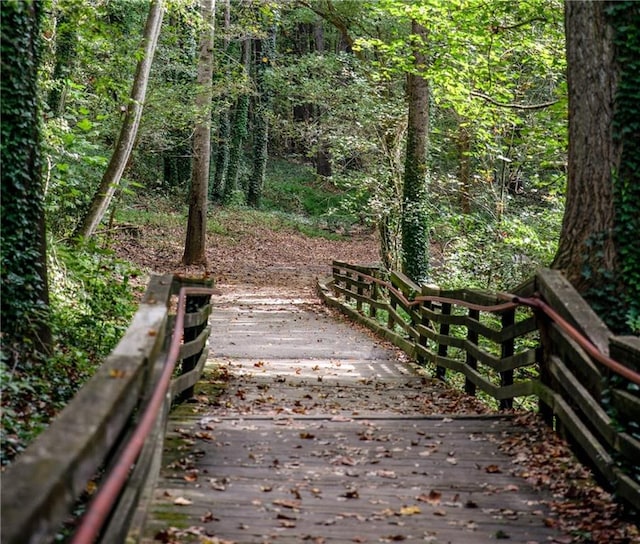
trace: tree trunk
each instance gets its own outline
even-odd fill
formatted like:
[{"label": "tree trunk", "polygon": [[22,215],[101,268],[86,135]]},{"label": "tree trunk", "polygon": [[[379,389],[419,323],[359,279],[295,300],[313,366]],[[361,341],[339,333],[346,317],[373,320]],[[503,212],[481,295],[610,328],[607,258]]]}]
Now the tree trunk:
[{"label": "tree trunk", "polygon": [[40,57],[40,40],[39,35],[42,4],[37,2],[0,2],[0,18],[2,65],[0,112],[2,120],[0,141],[2,172],[0,195],[2,230],[0,258],[1,280],[2,342],[3,358],[11,366],[22,366],[37,359],[39,354],[48,354],[52,341],[48,318],[49,301],[47,267],[43,185],[41,163],[40,132],[40,113],[37,99],[38,61]]},{"label": "tree trunk", "polygon": [[[324,106],[316,105],[313,112],[318,129],[318,147],[315,158],[316,168],[316,174],[325,177],[331,177],[333,172],[332,166],[331,155],[326,138],[323,134],[323,128],[322,123]],[[314,43],[316,53],[322,55],[325,50],[325,42],[322,21],[319,19],[315,21],[313,29]]]},{"label": "tree trunk", "polygon": [[218,203],[222,202],[226,189],[228,168],[230,152],[230,143],[229,139],[231,130],[230,123],[231,122],[229,109],[225,107],[224,111],[220,112],[215,144],[211,146],[212,148],[212,156],[215,156],[215,168],[211,168],[212,186],[210,192],[212,199]]},{"label": "tree trunk", "polygon": [[275,25],[270,29],[269,36],[265,39],[255,41],[256,48],[255,55],[257,95],[254,110],[254,160],[252,173],[249,182],[247,197],[247,204],[255,209],[260,207],[268,157],[268,113],[271,106],[271,91],[266,87],[265,74],[270,67],[275,50]]},{"label": "tree trunk", "polygon": [[[225,203],[230,202],[233,198],[234,193],[238,190],[238,174],[242,154],[243,144],[248,134],[247,127],[249,107],[249,94],[243,93],[237,99],[233,120],[233,124],[230,137],[231,141],[229,156],[229,163],[227,175],[227,182],[225,186]],[[251,47],[251,42],[248,38],[242,41],[242,64],[248,77],[250,67]]]},{"label": "tree trunk", "polygon": [[137,133],[143,108],[150,71],[161,27],[164,9],[162,0],[153,0],[150,6],[143,37],[142,56],[138,63],[132,87],[131,95],[116,147],[98,188],[93,198],[88,211],[76,231],[75,235],[82,238],[88,238],[93,236],[107,209],[119,184],[132,150]]},{"label": "tree trunk", "polygon": [[78,10],[78,4],[70,4],[64,6],[58,5],[56,9],[57,13],[55,48],[55,63],[52,75],[53,86],[49,93],[47,102],[50,110],[54,116],[60,117],[64,114],[67,90],[67,78],[72,74],[76,55],[77,30],[78,18],[74,12]]},{"label": "tree trunk", "polygon": [[413,20],[412,31],[415,41],[414,49],[415,71],[408,74],[408,101],[409,105],[406,159],[405,163],[402,218],[402,260],[404,273],[418,283],[426,281],[428,277],[429,255],[429,241],[426,208],[427,189],[426,185],[427,169],[427,149],[429,122],[429,93],[428,82],[419,74],[427,67],[427,59],[424,50],[427,34],[426,28]]},{"label": "tree trunk", "polygon": [[472,185],[470,171],[470,138],[469,127],[460,119],[458,119],[458,135],[457,140],[458,168],[458,179],[460,186],[460,200],[461,212],[466,215],[470,214],[471,210],[471,191]]},{"label": "tree trunk", "polygon": [[[218,128],[215,137],[215,145],[212,144],[212,157],[216,158],[210,169],[210,177],[212,181],[209,191],[210,195],[214,201],[221,203],[225,200],[230,152],[231,112],[230,107],[225,97],[221,97],[219,101],[223,107],[218,116]],[[230,78],[230,66],[229,59],[232,54],[229,37],[230,21],[230,0],[224,0],[224,27],[223,31],[224,41],[223,51],[216,63],[216,72],[225,74],[221,77]]]},{"label": "tree trunk", "polygon": [[207,190],[209,177],[210,157],[211,125],[211,109],[213,74],[213,50],[214,28],[215,0],[201,0],[201,8],[205,29],[201,38],[197,79],[199,91],[196,97],[197,120],[193,140],[193,161],[192,176],[189,200],[189,212],[184,252],[182,262],[187,265],[198,264],[206,264],[206,234]]},{"label": "tree trunk", "polygon": [[562,270],[573,285],[583,293],[601,284],[603,278],[613,273],[616,267],[616,251],[614,243],[614,211],[612,173],[618,168],[619,153],[614,145],[612,133],[615,95],[617,85],[612,28],[607,24],[605,12],[606,4],[602,2],[568,1],[565,5],[565,24],[568,70],[569,136],[566,202],[558,249],[552,266]]}]

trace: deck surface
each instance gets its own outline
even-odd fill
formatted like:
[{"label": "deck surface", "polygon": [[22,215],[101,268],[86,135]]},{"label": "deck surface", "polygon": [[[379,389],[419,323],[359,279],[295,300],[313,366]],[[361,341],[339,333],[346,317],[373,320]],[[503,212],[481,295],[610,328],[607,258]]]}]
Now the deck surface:
[{"label": "deck surface", "polygon": [[[528,485],[514,459],[500,452],[499,443],[511,435],[527,431],[515,425],[511,417],[474,413],[474,405],[447,391],[446,386],[425,377],[420,371],[366,333],[336,319],[309,301],[279,299],[256,292],[220,297],[211,317],[210,367],[220,372],[197,386],[197,402],[185,404],[174,410],[169,424],[160,478],[150,510],[144,542],[278,543],[419,542],[444,543],[484,543],[500,540],[516,543],[547,543],[563,536],[546,525],[548,497]],[[212,393],[223,384],[226,389],[221,398]]]}]

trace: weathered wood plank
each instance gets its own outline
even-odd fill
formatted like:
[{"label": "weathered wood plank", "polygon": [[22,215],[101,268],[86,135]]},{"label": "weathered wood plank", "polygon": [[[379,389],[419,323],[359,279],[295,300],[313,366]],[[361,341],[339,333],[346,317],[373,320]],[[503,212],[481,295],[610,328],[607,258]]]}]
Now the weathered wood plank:
[{"label": "weathered wood plank", "polygon": [[210,333],[212,327],[205,327],[196,338],[183,344],[180,348],[179,357],[180,360],[188,358],[193,356],[199,353],[204,347],[206,343]]},{"label": "weathered wood plank", "polygon": [[[361,356],[352,353],[352,336],[361,333],[348,327],[334,333],[342,339],[341,345],[319,342],[327,351],[310,359],[300,349],[293,358],[279,356],[279,346],[268,333],[276,322],[267,313],[253,309],[253,317],[230,329],[231,338],[215,337],[211,348],[222,360],[231,374],[226,395],[214,403],[187,406],[174,412],[170,423],[161,484],[156,492],[144,543],[150,543],[170,526],[206,531],[209,536],[249,544],[271,541],[297,543],[316,540],[343,544],[359,536],[368,541],[427,540],[481,544],[503,537],[520,543],[548,541],[559,534],[544,524],[547,497],[512,475],[513,459],[499,452],[498,444],[503,438],[526,430],[513,428],[513,417],[454,417],[430,415],[420,408],[432,385],[410,367],[401,373],[402,362],[389,360],[394,352],[371,359],[370,336],[364,335],[356,341]],[[288,329],[288,342],[296,337],[305,345],[313,344],[340,324],[302,317],[298,309],[291,314],[296,326]],[[214,310],[212,322],[239,324],[231,310]],[[302,325],[308,319],[314,330],[305,330]]]},{"label": "weathered wood plank", "polygon": [[637,371],[640,371],[640,336],[619,336],[610,338],[610,356],[621,363]]},{"label": "weathered wood plank", "polygon": [[589,423],[591,428],[605,440],[613,448],[616,442],[616,432],[612,427],[611,419],[599,403],[591,396],[586,388],[579,382],[575,376],[557,356],[551,356],[549,361],[551,374],[557,379],[559,384],[566,393],[563,397],[570,399],[572,403],[580,409]]},{"label": "weathered wood plank", "polygon": [[146,297],[154,303],[142,303],[121,341],[97,372],[51,424],[9,468],[3,476],[3,488],[12,491],[2,493],[2,517],[3,543],[12,544],[43,541],[54,534],[75,501],[84,490],[87,482],[102,463],[105,455],[114,445],[138,402],[140,394],[145,390],[148,372],[147,363],[160,351],[167,314],[166,302],[153,296]]},{"label": "weathered wood plank", "polygon": [[596,347],[605,354],[609,354],[609,344],[612,334],[604,323],[560,272],[556,270],[540,269],[536,273],[538,289],[543,297],[554,310],[585,334]]}]

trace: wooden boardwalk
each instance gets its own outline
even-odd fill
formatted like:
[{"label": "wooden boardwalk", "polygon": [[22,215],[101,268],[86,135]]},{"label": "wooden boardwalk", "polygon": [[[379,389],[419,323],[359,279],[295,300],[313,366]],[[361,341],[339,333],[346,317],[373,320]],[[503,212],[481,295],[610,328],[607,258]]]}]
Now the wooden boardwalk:
[{"label": "wooden boardwalk", "polygon": [[[518,465],[498,448],[500,441],[524,430],[514,425],[510,417],[474,413],[473,405],[430,379],[367,334],[332,317],[311,301],[280,299],[272,293],[254,292],[219,298],[213,313],[209,378],[196,388],[196,402],[184,404],[175,410],[169,424],[160,479],[149,510],[145,542],[273,543],[423,542],[440,543],[485,543],[503,539],[517,544],[547,543],[563,536],[545,525],[548,498],[517,477]],[[224,385],[222,397],[214,394]]]}]

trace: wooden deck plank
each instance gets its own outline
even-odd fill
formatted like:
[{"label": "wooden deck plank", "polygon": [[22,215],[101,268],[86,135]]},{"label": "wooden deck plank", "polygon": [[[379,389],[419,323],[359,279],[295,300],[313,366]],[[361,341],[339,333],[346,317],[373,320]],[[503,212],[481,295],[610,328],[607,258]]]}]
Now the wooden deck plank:
[{"label": "wooden deck plank", "polygon": [[499,441],[518,432],[510,418],[473,414],[473,410],[461,417],[448,415],[459,401],[442,394],[444,385],[430,380],[365,333],[300,304],[254,299],[220,306],[212,312],[211,366],[225,367],[232,377],[222,398],[209,398],[208,383],[198,388],[200,402],[175,409],[169,425],[160,482],[150,512],[144,542],[200,542],[205,534],[212,541],[240,543],[450,542],[485,543],[501,539],[524,544],[550,542],[560,534],[544,523],[549,514],[545,501],[550,499],[518,476],[521,466],[498,449]]}]

